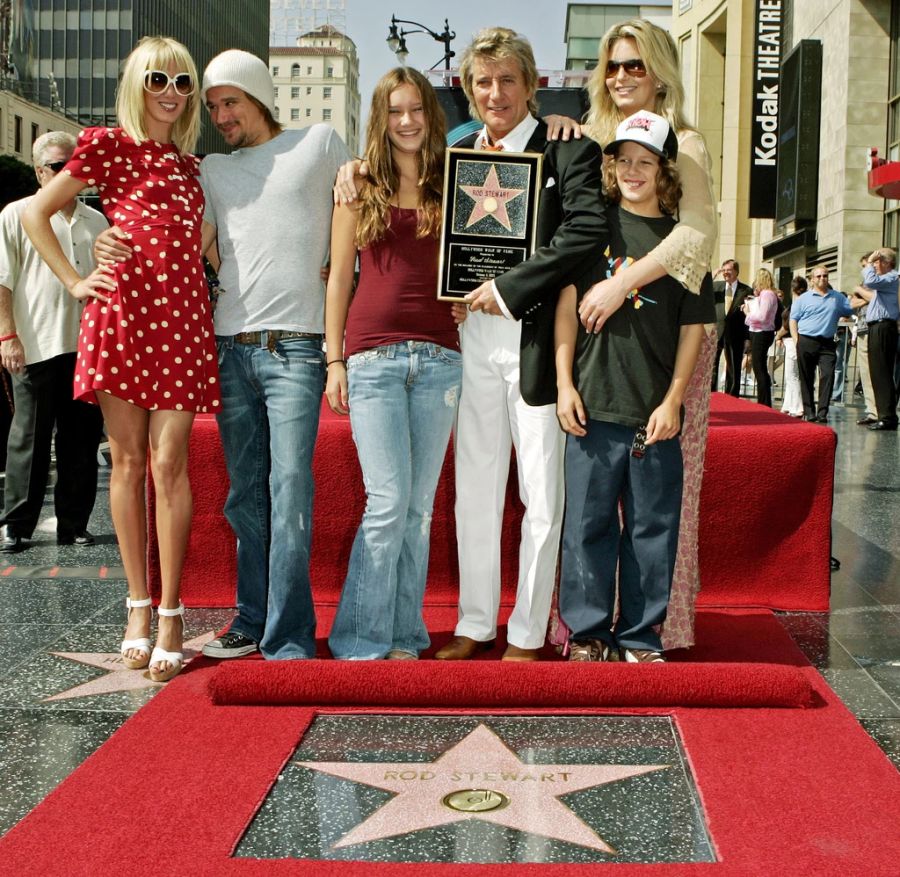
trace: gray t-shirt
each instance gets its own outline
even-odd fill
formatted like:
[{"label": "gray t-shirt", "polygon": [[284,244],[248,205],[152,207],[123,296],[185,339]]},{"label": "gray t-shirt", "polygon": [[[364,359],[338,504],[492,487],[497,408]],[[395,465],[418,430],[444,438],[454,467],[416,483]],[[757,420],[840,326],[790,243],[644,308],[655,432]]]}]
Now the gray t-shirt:
[{"label": "gray t-shirt", "polygon": [[324,333],[324,285],[319,273],[328,255],[332,208],[332,187],[338,168],[349,159],[349,152],[332,127],[321,123],[302,130],[286,130],[261,145],[238,150],[229,155],[211,154],[201,162],[201,181],[206,199],[205,221],[216,227],[220,264],[221,290],[214,317],[217,336],[269,329]]}]

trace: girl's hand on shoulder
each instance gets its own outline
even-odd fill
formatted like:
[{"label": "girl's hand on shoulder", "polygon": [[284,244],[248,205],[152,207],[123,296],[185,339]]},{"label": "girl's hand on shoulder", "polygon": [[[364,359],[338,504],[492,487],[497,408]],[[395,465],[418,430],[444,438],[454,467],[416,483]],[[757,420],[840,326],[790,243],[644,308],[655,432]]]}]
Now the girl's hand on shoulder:
[{"label": "girl's hand on shoulder", "polygon": [[114,267],[112,263],[104,261],[89,275],[76,283],[70,291],[71,295],[78,300],[85,301],[96,299],[107,304],[110,299],[106,293],[116,292],[117,286],[113,279]]},{"label": "girl's hand on shoulder", "polygon": [[678,435],[680,428],[680,406],[672,401],[664,400],[657,409],[652,412],[647,425],[645,445],[651,445],[657,442],[672,439]]},{"label": "girl's hand on shoulder", "polygon": [[345,415],[349,414],[347,373],[345,363],[340,360],[334,360],[327,367],[327,376],[325,392],[326,398],[331,409],[337,414]]},{"label": "girl's hand on shoulder", "polygon": [[558,391],[557,410],[557,415],[560,425],[564,432],[574,436],[582,437],[586,435],[587,418],[582,399],[575,387],[570,385],[562,388]]}]

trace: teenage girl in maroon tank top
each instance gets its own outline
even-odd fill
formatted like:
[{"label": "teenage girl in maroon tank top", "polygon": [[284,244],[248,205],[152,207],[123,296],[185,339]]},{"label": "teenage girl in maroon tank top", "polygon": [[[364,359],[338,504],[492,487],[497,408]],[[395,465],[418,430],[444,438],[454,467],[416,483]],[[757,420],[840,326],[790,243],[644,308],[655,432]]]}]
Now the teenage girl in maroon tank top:
[{"label": "teenage girl in maroon tank top", "polygon": [[[462,374],[458,337],[450,306],[436,300],[445,134],[444,118],[431,85],[419,72],[398,67],[384,76],[375,87],[367,132],[368,175],[356,203],[334,208],[331,243],[331,271],[326,291],[327,400],[335,413],[349,414],[367,493],[367,507],[352,549],[348,571],[329,643],[334,657],[348,659],[415,659],[430,643],[421,612],[427,570],[432,505],[455,414]],[[354,267],[359,254],[359,283],[353,295]]]}]

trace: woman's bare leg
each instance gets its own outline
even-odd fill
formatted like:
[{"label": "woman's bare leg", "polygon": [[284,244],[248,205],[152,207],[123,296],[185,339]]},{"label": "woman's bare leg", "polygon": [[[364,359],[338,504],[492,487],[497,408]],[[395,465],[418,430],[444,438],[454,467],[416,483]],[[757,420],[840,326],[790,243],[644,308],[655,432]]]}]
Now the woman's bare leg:
[{"label": "woman's bare leg", "polygon": [[[149,412],[126,401],[99,391],[96,396],[105,420],[112,461],[110,480],[110,508],[128,584],[129,597],[134,601],[148,597],[146,574],[146,509],[145,486],[148,444]],[[124,639],[149,638],[151,622],[151,607],[133,608],[129,613]],[[126,657],[137,660],[141,655],[135,648],[124,653]]]},{"label": "woman's bare leg", "polygon": [[[187,469],[189,441],[195,412],[173,411],[168,410],[150,412],[149,431],[151,466],[156,497],[156,527],[158,540],[161,577],[161,608],[173,609],[179,606],[181,576],[190,533],[192,510],[192,499]],[[167,651],[177,652],[182,650],[183,634],[183,621],[179,616],[169,617],[159,615],[157,646]],[[168,670],[170,665],[164,661],[158,665],[160,673]]]}]

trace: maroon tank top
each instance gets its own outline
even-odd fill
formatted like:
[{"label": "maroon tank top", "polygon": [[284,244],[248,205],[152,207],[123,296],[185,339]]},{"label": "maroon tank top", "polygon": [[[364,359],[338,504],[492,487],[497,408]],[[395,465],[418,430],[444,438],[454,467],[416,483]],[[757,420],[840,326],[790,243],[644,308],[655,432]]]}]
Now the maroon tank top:
[{"label": "maroon tank top", "polygon": [[454,350],[459,350],[459,335],[451,314],[450,303],[436,301],[436,294],[439,253],[439,241],[432,237],[416,238],[417,210],[391,206],[390,225],[383,238],[360,252],[360,280],[349,311],[345,333],[345,357],[371,348],[413,340],[430,342]]}]

